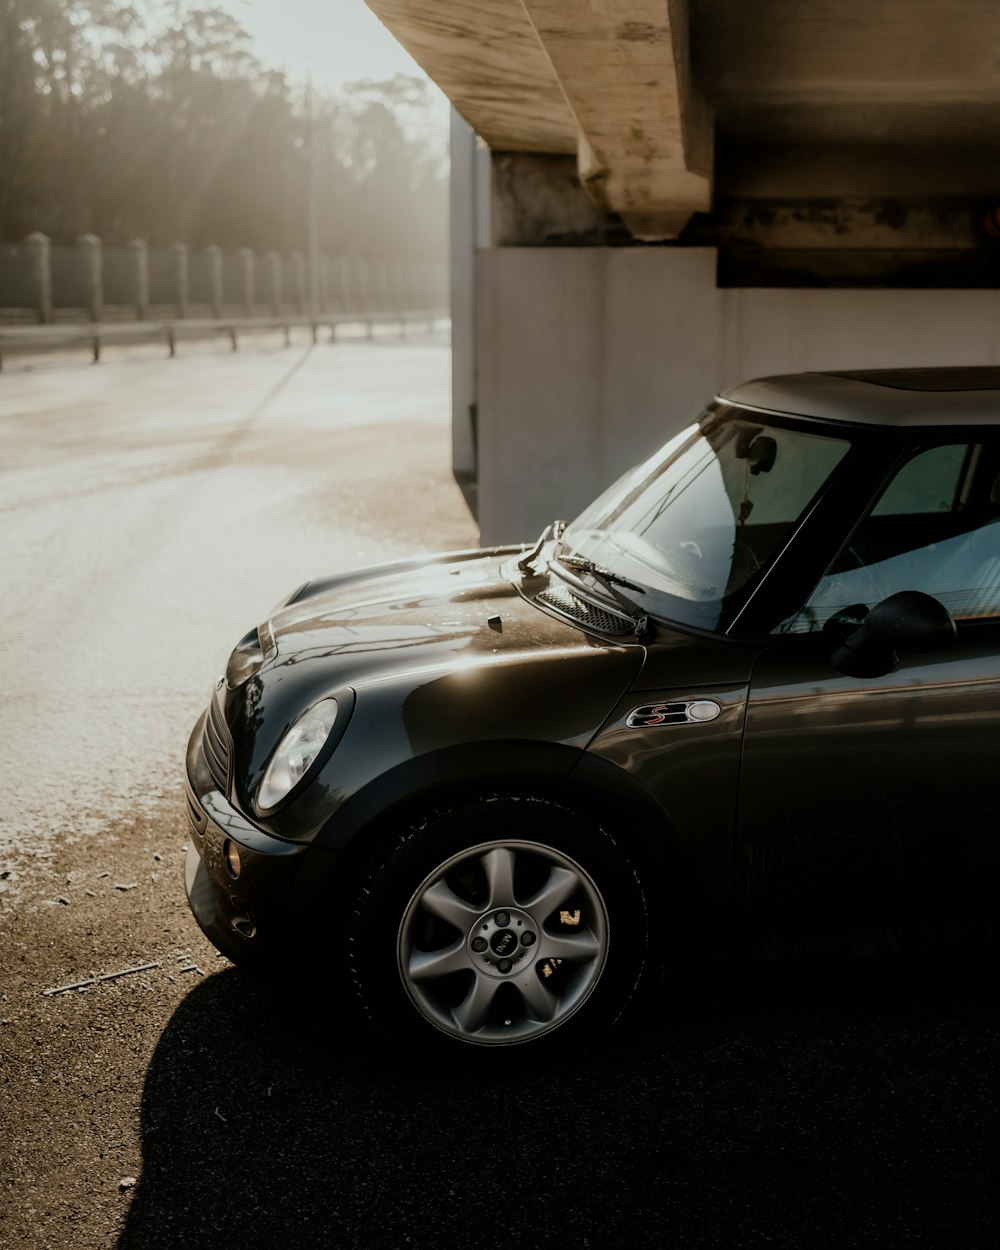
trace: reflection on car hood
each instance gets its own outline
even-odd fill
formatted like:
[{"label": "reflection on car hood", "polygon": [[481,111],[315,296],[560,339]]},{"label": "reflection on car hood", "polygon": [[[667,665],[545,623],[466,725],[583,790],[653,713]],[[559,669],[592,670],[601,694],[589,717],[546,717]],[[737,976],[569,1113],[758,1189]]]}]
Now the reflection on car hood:
[{"label": "reflection on car hood", "polygon": [[[520,654],[585,649],[620,650],[591,637],[570,622],[560,620],[527,603],[499,570],[505,551],[462,553],[383,567],[308,586],[296,601],[272,615],[272,627],[277,650],[276,668],[290,663],[312,667],[333,660],[345,677],[353,672],[375,673],[387,667],[428,668]],[[638,665],[642,649],[634,648]]]}]

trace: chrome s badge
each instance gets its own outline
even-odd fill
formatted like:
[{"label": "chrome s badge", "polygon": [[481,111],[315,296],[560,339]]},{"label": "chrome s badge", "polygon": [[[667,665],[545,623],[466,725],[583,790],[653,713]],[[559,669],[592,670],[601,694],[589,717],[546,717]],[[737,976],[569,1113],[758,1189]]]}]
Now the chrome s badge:
[{"label": "chrome s badge", "polygon": [[627,727],[657,727],[691,723],[705,723],[716,719],[721,713],[721,706],[714,700],[702,700],[667,702],[640,706],[630,712],[626,721]]}]

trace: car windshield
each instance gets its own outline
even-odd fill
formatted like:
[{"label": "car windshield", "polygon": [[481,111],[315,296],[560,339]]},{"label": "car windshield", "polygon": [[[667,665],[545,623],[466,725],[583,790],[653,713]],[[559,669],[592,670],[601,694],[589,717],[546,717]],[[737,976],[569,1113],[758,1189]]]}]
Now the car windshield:
[{"label": "car windshield", "polygon": [[753,584],[781,550],[850,446],[849,441],[718,403],[652,457],[618,481],[579,516],[562,535],[561,553],[586,559],[643,587],[644,595],[626,595],[640,601],[642,610],[678,623],[711,630],[725,629]]}]

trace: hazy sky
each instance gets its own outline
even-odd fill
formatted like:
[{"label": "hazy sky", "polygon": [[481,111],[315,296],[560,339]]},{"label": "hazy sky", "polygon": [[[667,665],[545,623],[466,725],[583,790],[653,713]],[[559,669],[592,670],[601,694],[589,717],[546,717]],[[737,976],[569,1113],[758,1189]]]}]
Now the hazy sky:
[{"label": "hazy sky", "polygon": [[[222,6],[233,12],[254,39],[256,56],[268,68],[283,68],[291,80],[303,80],[309,69],[318,87],[335,87],[353,79],[390,77],[399,72],[423,76],[422,71],[382,25],[362,0],[221,0]],[[443,97],[436,93],[444,110]]]}]

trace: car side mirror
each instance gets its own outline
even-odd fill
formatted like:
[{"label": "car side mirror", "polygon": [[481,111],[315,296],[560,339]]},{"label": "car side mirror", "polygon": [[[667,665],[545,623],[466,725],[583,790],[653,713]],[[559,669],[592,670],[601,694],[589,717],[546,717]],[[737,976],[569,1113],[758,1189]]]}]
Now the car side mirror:
[{"label": "car side mirror", "polygon": [[868,677],[881,676],[891,671],[899,661],[899,651],[928,652],[940,650],[953,641],[957,633],[955,622],[949,611],[935,598],[920,591],[903,591],[890,596],[871,609],[860,628],[849,635],[832,655],[832,662],[842,672],[851,676]]}]

